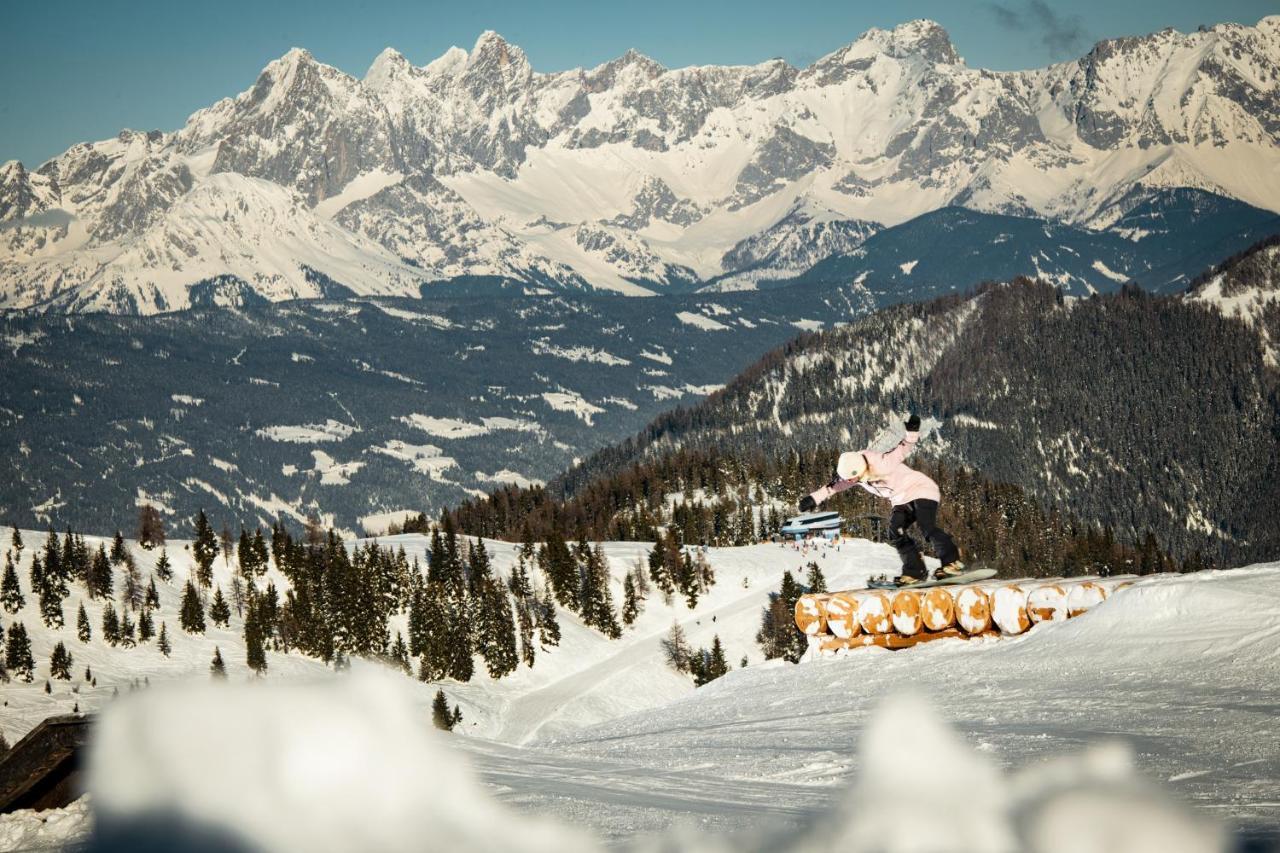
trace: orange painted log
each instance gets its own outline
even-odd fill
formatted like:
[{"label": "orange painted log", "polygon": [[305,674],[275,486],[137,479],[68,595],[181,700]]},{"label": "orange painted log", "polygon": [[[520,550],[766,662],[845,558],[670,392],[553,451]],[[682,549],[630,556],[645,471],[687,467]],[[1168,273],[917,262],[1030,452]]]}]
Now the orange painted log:
[{"label": "orange painted log", "polygon": [[929,631],[940,631],[953,627],[955,623],[955,608],[954,599],[951,591],[942,587],[936,587],[925,591],[922,609],[922,616],[925,629]]},{"label": "orange painted log", "polygon": [[823,603],[828,596],[824,594],[804,594],[796,601],[794,617],[796,626],[804,633],[808,635],[815,635],[826,633],[826,623]]},{"label": "orange painted log", "polygon": [[843,649],[852,649],[872,646],[894,650],[908,648],[927,642],[940,639],[969,639],[975,636],[994,636],[996,632],[988,631],[972,635],[955,628],[935,632],[923,631],[911,636],[903,636],[895,633],[875,634],[864,634],[850,638],[841,638],[829,637],[819,642],[821,651],[829,653]]},{"label": "orange painted log", "polygon": [[912,590],[900,590],[893,597],[891,603],[891,620],[894,631],[898,634],[904,636],[912,636],[916,634],[923,628],[922,605],[922,596],[920,591]]},{"label": "orange painted log", "polygon": [[1067,619],[1067,596],[1066,591],[1061,584],[1053,583],[1049,583],[1034,587],[1027,595],[1027,611],[1033,623]]},{"label": "orange painted log", "polygon": [[971,635],[979,634],[990,630],[991,624],[991,608],[989,596],[986,592],[979,588],[971,586],[965,586],[955,596],[956,614],[957,622],[962,630]]},{"label": "orange painted log", "polygon": [[1106,587],[1090,580],[1086,580],[1070,587],[1067,596],[1067,617],[1075,617],[1080,615],[1096,606],[1106,599],[1108,594]]},{"label": "orange painted log", "polygon": [[861,627],[858,621],[858,599],[852,592],[837,592],[829,597],[823,603],[828,633],[838,638],[850,638],[860,633]]},{"label": "orange painted log", "polygon": [[1002,633],[1013,635],[1025,633],[1032,625],[1027,606],[1028,594],[1022,586],[1014,583],[1007,583],[996,588],[991,594],[992,612],[992,620]]},{"label": "orange painted log", "polygon": [[892,629],[892,614],[891,601],[885,593],[877,590],[871,590],[860,596],[858,610],[858,619],[863,631],[869,634],[886,634]]}]

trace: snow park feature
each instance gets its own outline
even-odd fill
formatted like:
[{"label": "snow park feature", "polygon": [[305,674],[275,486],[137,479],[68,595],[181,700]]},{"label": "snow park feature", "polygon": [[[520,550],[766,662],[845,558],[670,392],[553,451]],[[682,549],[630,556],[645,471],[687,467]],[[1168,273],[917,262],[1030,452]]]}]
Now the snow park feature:
[{"label": "snow park feature", "polygon": [[828,593],[805,593],[795,604],[795,626],[808,637],[810,654],[832,654],[855,648],[873,646],[902,650],[930,640],[1023,634],[1039,622],[1063,620],[1081,615],[1105,601],[1112,594],[1133,585],[1137,576],[996,580],[952,586],[892,589],[869,588]]}]

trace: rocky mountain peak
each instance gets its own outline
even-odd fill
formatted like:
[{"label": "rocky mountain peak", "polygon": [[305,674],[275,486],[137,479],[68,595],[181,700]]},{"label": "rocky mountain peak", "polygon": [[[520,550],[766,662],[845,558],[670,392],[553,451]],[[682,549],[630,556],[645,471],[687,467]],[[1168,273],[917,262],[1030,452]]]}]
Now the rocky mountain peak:
[{"label": "rocky mountain peak", "polygon": [[953,45],[949,35],[942,26],[932,20],[920,19],[901,24],[889,30],[872,28],[848,48],[863,56],[871,50],[898,59],[918,57],[932,64],[951,65],[963,62]]},{"label": "rocky mountain peak", "polygon": [[363,79],[363,83],[376,87],[383,82],[409,72],[412,68],[411,63],[403,54],[391,47],[386,47],[372,62]]}]

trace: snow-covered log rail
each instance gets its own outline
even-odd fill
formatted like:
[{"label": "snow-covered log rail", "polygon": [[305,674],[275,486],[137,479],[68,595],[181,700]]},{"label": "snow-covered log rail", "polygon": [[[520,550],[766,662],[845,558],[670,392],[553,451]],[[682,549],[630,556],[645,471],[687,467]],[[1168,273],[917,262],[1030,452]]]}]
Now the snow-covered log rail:
[{"label": "snow-covered log rail", "polygon": [[872,645],[887,648],[905,648],[933,639],[1022,634],[1040,622],[1063,620],[1079,616],[1106,600],[1111,594],[1133,583],[1133,576],[1003,580],[997,579],[965,585],[895,590],[864,589],[802,595],[795,605],[795,623],[810,639],[810,648],[826,652]]}]

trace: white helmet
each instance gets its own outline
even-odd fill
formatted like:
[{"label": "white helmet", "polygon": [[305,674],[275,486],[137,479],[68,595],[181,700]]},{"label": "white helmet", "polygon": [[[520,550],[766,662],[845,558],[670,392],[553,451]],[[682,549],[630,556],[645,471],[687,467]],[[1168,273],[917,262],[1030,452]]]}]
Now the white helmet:
[{"label": "white helmet", "polygon": [[846,480],[859,478],[866,472],[868,465],[865,455],[860,451],[842,453],[838,460],[836,472],[840,478]]}]

